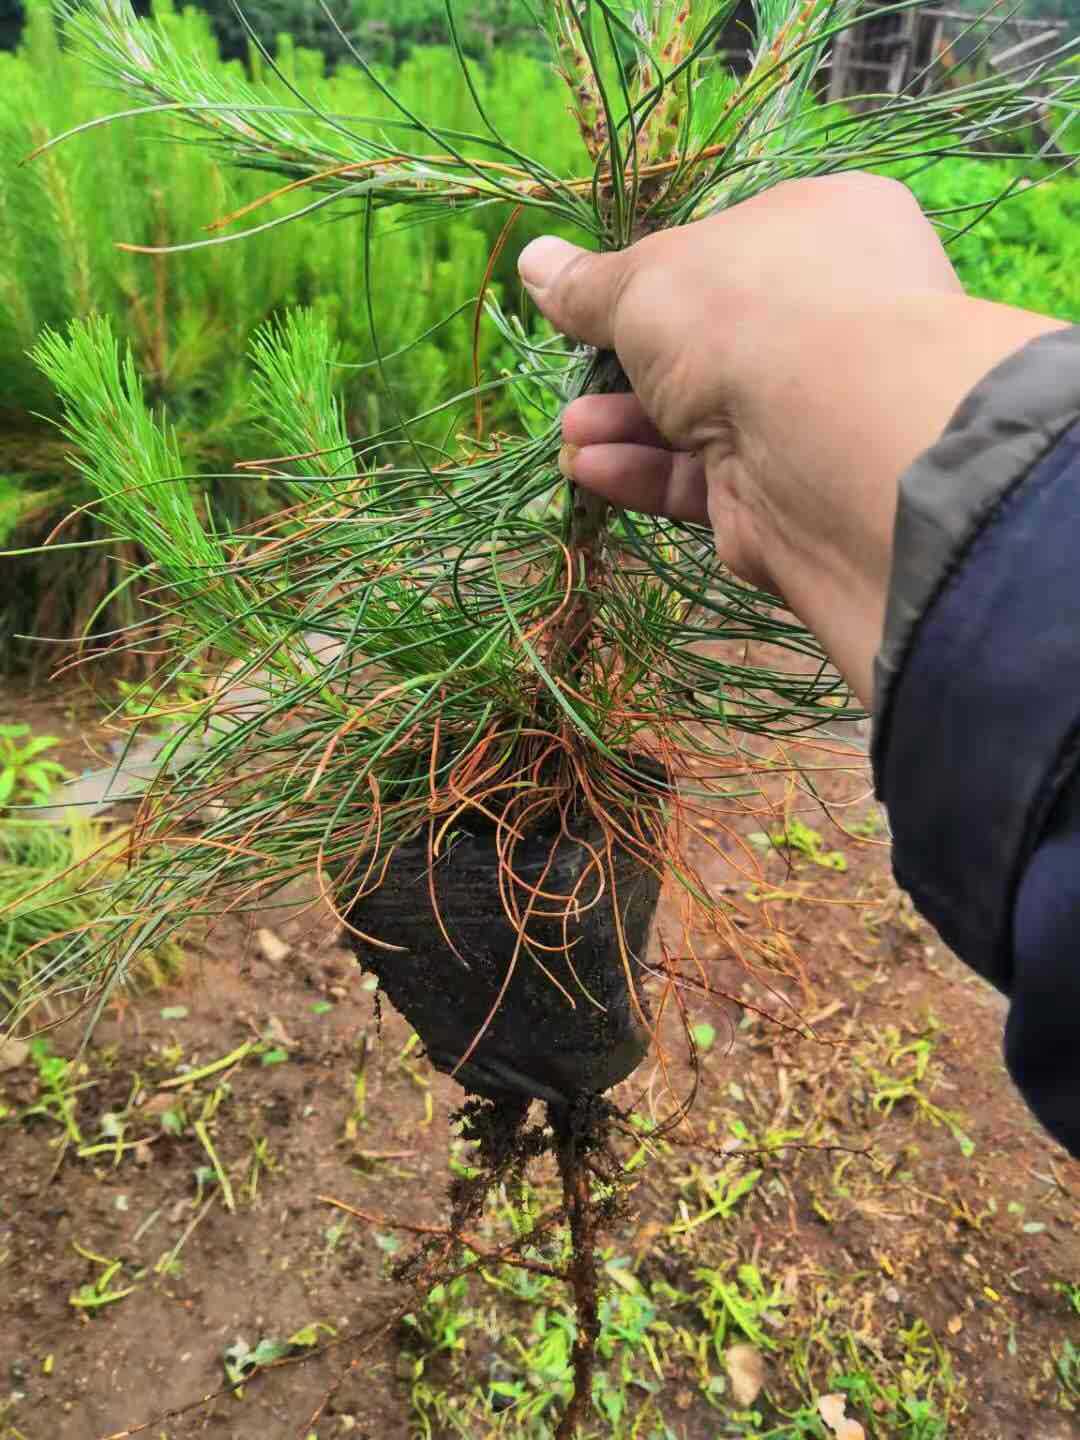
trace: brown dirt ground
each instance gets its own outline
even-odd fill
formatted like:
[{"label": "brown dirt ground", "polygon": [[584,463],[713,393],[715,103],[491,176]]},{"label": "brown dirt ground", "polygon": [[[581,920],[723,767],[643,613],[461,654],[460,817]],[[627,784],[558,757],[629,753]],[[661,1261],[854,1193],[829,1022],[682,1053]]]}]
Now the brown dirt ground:
[{"label": "brown dirt ground", "polygon": [[[59,1149],[60,1129],[52,1120],[19,1116],[40,1094],[31,1066],[0,1075],[2,1186],[0,1206],[0,1436],[5,1440],[97,1440],[141,1425],[156,1440],[209,1434],[248,1440],[350,1434],[357,1440],[413,1434],[400,1330],[392,1329],[350,1369],[354,1335],[400,1304],[370,1226],[351,1219],[333,1241],[327,1229],[343,1218],[319,1197],[330,1196],[398,1221],[437,1224],[444,1219],[451,1114],[462,1092],[406,1049],[408,1027],[388,1011],[378,1032],[372,1000],[328,913],[278,911],[191,941],[188,969],[173,987],[127,999],[107,1012],[88,1051],[76,1118],[90,1137],[102,1112],[130,1109],[135,1150],[80,1159]],[[949,1435],[968,1440],[1061,1440],[1080,1433],[1080,1417],[1052,1376],[1051,1356],[1068,1340],[1080,1345],[1080,1324],[1055,1285],[1080,1282],[1080,1169],[1039,1130],[1010,1086],[999,1055],[1003,1001],[948,954],[895,893],[882,841],[844,836],[805,800],[798,813],[848,858],[842,874],[776,853],[764,863],[775,897],[766,907],[795,939],[807,970],[798,1008],[815,1022],[813,1040],[717,1001],[692,1000],[693,1020],[714,1022],[722,1040],[702,1059],[702,1087],[691,1128],[647,1165],[609,1242],[642,1276],[684,1285],[697,1264],[753,1260],[783,1281],[797,1308],[836,1299],[844,1329],[884,1355],[917,1316],[932,1330],[956,1377]],[[210,1131],[235,1193],[235,1211],[199,1199],[194,1174],[208,1157],[191,1127],[172,1137],[159,1124],[163,1082],[271,1033],[287,1062],[237,1064]],[[736,1215],[672,1235],[678,1202],[696,1196],[691,1176],[719,1169],[715,1151],[736,1117],[755,1134],[784,1128],[858,1152],[789,1149],[767,1157],[761,1182]],[[286,1336],[317,1320],[336,1329],[330,1348],[259,1376],[239,1399],[227,1393],[169,1417],[223,1385],[222,1353],[236,1341]],[[934,1125],[910,1098],[886,1114],[871,1103],[881,1087],[872,1070],[903,1077],[912,1062],[895,1051],[929,1033],[934,1049],[922,1093],[958,1116],[975,1149],[968,1159],[948,1126]],[[690,1368],[672,1361],[656,1403],[678,1440],[740,1434],[693,1386]],[[94,712],[40,696],[9,703],[4,713],[66,737],[65,758],[77,768],[99,762],[81,754],[94,729]],[[77,1250],[124,1261],[111,1284],[132,1293],[92,1314],[69,1303],[103,1268]],[[462,1394],[485,1377],[482,1344],[435,1371]],[[712,983],[737,992],[748,982],[727,955],[710,956]],[[292,949],[271,963],[253,940],[256,923],[269,924]],[[366,1044],[366,1123],[350,1132],[355,1077]],[[712,884],[747,887],[721,854],[701,860]],[[833,799],[865,795],[865,776],[823,777]],[[81,1034],[77,1020],[50,1037],[58,1053],[73,1054]],[[782,1404],[794,1400],[788,1377],[772,1373],[768,1393]],[[251,1187],[253,1146],[260,1140],[272,1163]],[[309,1417],[344,1371],[343,1380],[314,1432]],[[159,1276],[152,1267],[181,1241],[178,1266]],[[215,1075],[187,1103],[196,1112],[224,1075]],[[874,812],[865,799],[842,812],[848,825]],[[663,1088],[648,1072],[644,1111]],[[741,996],[770,1006],[760,986]],[[619,1098],[641,1094],[640,1073]],[[674,924],[669,900],[659,924]]]}]

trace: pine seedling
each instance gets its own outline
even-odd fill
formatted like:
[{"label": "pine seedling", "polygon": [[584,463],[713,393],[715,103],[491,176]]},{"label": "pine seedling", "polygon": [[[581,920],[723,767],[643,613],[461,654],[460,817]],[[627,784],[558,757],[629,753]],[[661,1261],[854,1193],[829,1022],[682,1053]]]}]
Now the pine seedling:
[{"label": "pine seedling", "polygon": [[[560,410],[578,394],[626,384],[615,358],[533,335],[506,313],[478,275],[477,317],[515,358],[515,367],[360,439],[349,434],[330,377],[339,358],[324,324],[303,312],[261,331],[252,348],[252,408],[277,458],[241,467],[241,475],[272,477],[293,503],[279,518],[240,533],[216,533],[192,502],[172,430],[145,407],[138,376],[102,321],[43,338],[36,359],[65,402],[66,428],[117,539],[142,547],[156,623],[167,622],[173,643],[155,684],[201,664],[208,686],[176,740],[200,739],[199,755],[156,786],[139,819],[147,857],[127,876],[91,979],[122,978],[126,956],[191,913],[255,906],[294,876],[315,869],[329,898],[375,889],[398,846],[426,830],[434,867],[467,813],[484,813],[499,827],[503,900],[530,957],[540,961],[527,933],[536,902],[514,877],[522,826],[582,802],[604,837],[595,877],[614,894],[613,846],[678,884],[692,912],[745,954],[729,902],[710,898],[686,853],[710,797],[737,804],[754,764],[739,737],[802,734],[855,713],[812,639],[762,595],[722,571],[704,528],[613,510],[567,485],[557,471]],[[492,116],[458,41],[454,3],[447,1],[447,35],[475,107],[475,129],[447,129],[427,119],[357,50],[354,62],[393,119],[330,114],[279,72],[273,86],[185,55],[167,25],[137,20],[124,0],[62,4],[67,39],[102,78],[127,94],[140,114],[165,112],[221,159],[269,177],[266,195],[175,250],[225,245],[330,212],[363,229],[376,375],[387,378],[373,310],[386,220],[452,223],[463,210],[492,207],[571,224],[606,250],[716,211],[788,179],[886,165],[915,171],[943,158],[1004,145],[1036,118],[1061,129],[1073,109],[1075,78],[1054,53],[1039,66],[981,74],[957,90],[880,97],[876,108],[824,108],[817,93],[832,42],[864,16],[841,0],[759,0],[748,71],[728,74],[713,53],[735,9],[730,0],[559,0],[538,16],[582,133],[582,173],[554,174]],[[519,407],[520,428],[484,438],[465,429],[492,397],[510,392]],[[713,641],[761,642],[789,662],[734,659]],[[978,219],[967,210],[934,215],[948,239]],[[216,819],[199,837],[189,822],[209,806]],[[695,771],[712,777],[676,789],[675,778]],[[292,206],[260,217],[271,200]]]},{"label": "pine seedling", "polygon": [[[241,470],[288,484],[292,507],[268,524],[218,533],[182,498],[181,461],[166,422],[147,411],[133,368],[100,322],[45,337],[35,353],[65,401],[68,429],[118,539],[143,546],[152,597],[172,642],[153,683],[162,689],[200,667],[208,679],[174,742],[200,741],[194,757],[163,774],[138,815],[132,867],[114,890],[115,908],[80,976],[104,1000],[137,951],[198,916],[261,906],[291,878],[311,874],[368,951],[394,951],[394,934],[362,931],[364,909],[393,878],[396,855],[410,855],[414,890],[429,893],[430,927],[454,950],[438,887],[481,819],[492,829],[490,884],[514,937],[505,984],[528,965],[575,1009],[596,1003],[575,976],[574,927],[603,906],[612,917],[614,951],[643,1029],[651,1022],[623,924],[631,873],[671,881],[684,898],[683,954],[666,945],[656,967],[657,1012],[710,985],[693,949],[690,924],[715,931],[737,957],[776,967],[792,961],[781,935],[748,940],[733,898],[708,894],[690,844],[717,845],[703,821],[709,802],[754,803],[749,735],[782,738],[855,713],[813,640],[762,594],[722,572],[705,528],[612,510],[569,487],[558,472],[560,410],[577,395],[625,386],[616,358],[533,335],[506,313],[478,274],[476,311],[514,356],[514,368],[366,436],[349,435],[326,377],[336,358],[315,317],[302,312],[262,332],[252,351],[252,396],[273,455]],[[980,76],[958,91],[882,97],[877,109],[826,110],[816,93],[832,42],[862,15],[838,0],[760,0],[748,73],[725,76],[713,53],[735,9],[732,0],[626,4],[619,0],[559,0],[541,17],[582,138],[581,172],[556,174],[490,114],[457,36],[454,0],[447,0],[447,34],[475,106],[473,129],[441,127],[395,93],[394,82],[353,49],[354,61],[393,118],[332,114],[281,75],[287,91],[207,67],[177,47],[164,26],[137,20],[124,0],[64,5],[68,40],[140,110],[168,113],[228,162],[267,175],[266,196],[221,219],[213,234],[172,249],[227,245],[329,212],[363,228],[367,311],[375,313],[375,242],[394,223],[446,222],[477,208],[519,212],[569,224],[606,250],[714,212],[788,179],[889,165],[910,169],[1005,142],[1042,115],[1064,119],[1075,81],[1053,66]],[[575,1394],[557,1433],[569,1437],[588,1406],[597,1321],[594,1206],[574,1132],[555,1125],[579,1322],[574,1348]],[[459,1193],[445,1254],[513,1156],[500,1155]],[[473,418],[493,395],[510,392],[520,405],[521,426],[484,437]],[[551,877],[568,842],[590,856],[566,889]],[[935,217],[948,236],[973,222],[968,212]],[[387,372],[375,323],[376,373]],[[750,647],[783,660],[742,659]],[[472,1043],[497,1019],[498,1000]]]}]

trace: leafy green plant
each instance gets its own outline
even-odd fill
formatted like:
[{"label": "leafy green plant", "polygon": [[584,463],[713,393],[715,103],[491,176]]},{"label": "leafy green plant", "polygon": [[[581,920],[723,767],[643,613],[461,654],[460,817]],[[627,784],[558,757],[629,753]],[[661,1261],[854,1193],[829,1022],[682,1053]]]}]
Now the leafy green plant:
[{"label": "leafy green plant", "polygon": [[703,1318],[711,1325],[714,1349],[718,1360],[722,1360],[724,1350],[732,1339],[745,1338],[762,1350],[773,1350],[777,1343],[767,1328],[782,1324],[784,1310],[790,1302],[779,1282],[769,1286],[756,1266],[743,1263],[733,1277],[712,1268],[702,1267],[695,1272],[695,1278],[702,1283],[696,1299]]},{"label": "leafy green plant", "polygon": [[[907,1372],[900,1381],[882,1382],[864,1369],[855,1369],[833,1377],[830,1383],[839,1392],[846,1395],[855,1412],[868,1418],[873,1435],[903,1437],[903,1440],[945,1440],[949,1433],[949,1412],[938,1403],[934,1390],[951,1384],[951,1373],[946,1366],[942,1380],[933,1376],[933,1368],[921,1362],[916,1370]],[[928,1333],[920,1321],[916,1326],[924,1336]]]},{"label": "leafy green plant", "polygon": [[227,1380],[238,1398],[242,1398],[245,1384],[258,1372],[286,1358],[308,1352],[318,1345],[323,1334],[332,1339],[337,1332],[325,1322],[315,1322],[303,1327],[285,1340],[264,1337],[253,1348],[244,1339],[238,1339],[223,1351],[222,1362]]},{"label": "leafy green plant", "polygon": [[459,1352],[465,1348],[464,1333],[475,1324],[475,1318],[465,1303],[469,1288],[464,1276],[447,1283],[437,1285],[428,1292],[422,1309],[405,1317],[405,1323],[413,1328],[424,1353],[417,1360],[415,1375],[421,1374],[428,1357],[445,1352]]},{"label": "leafy green plant", "polygon": [[[747,1263],[695,1267],[696,1286],[681,1289],[655,1277],[645,1281],[628,1258],[605,1250],[602,1264],[608,1292],[601,1304],[593,1398],[598,1422],[587,1434],[612,1440],[672,1440],[682,1424],[702,1422],[687,1412],[691,1395],[709,1405],[724,1432],[771,1440],[827,1440],[833,1433],[823,1422],[816,1400],[825,1393],[840,1394],[871,1440],[942,1440],[948,1435],[958,1385],[948,1356],[920,1318],[877,1333],[852,1325],[853,1275],[822,1277],[823,1308],[805,1294],[789,1293],[778,1277]],[[550,1434],[552,1410],[570,1392],[575,1325],[555,1279],[501,1266],[481,1271],[481,1282],[440,1288],[431,1313],[416,1316],[403,1336],[406,1380],[417,1430],[423,1435],[501,1433],[525,1438]],[[729,1363],[732,1346],[752,1347],[769,1360],[766,1382],[750,1409],[740,1408],[732,1392]],[[489,1377],[479,1381],[469,1371],[468,1354],[490,1349]],[[501,1303],[494,1311],[484,1296],[493,1290]],[[710,1244],[704,1233],[694,1241],[699,1249]]]},{"label": "leafy green plant", "polygon": [[[405,1346],[410,1368],[409,1383],[412,1408],[422,1435],[434,1435],[447,1425],[467,1435],[470,1419],[501,1417],[507,1433],[530,1437],[549,1433],[554,1406],[570,1397],[574,1376],[573,1355],[576,1325],[555,1280],[502,1266],[482,1273],[486,1287],[523,1303],[509,1334],[496,1327],[482,1297],[463,1278],[432,1290],[422,1310],[410,1317]],[[594,1406],[611,1436],[642,1434],[658,1437],[671,1434],[658,1420],[656,1429],[631,1429],[648,1418],[641,1406],[664,1387],[664,1349],[673,1329],[662,1317],[662,1305],[633,1274],[626,1260],[605,1251],[603,1272],[611,1287],[599,1306],[598,1367],[591,1386]],[[469,1340],[474,1344],[486,1335],[498,1347],[489,1382],[471,1396],[476,1409],[464,1414],[444,1386],[448,1368],[459,1367]]]},{"label": "leafy green plant", "polygon": [[1080,289],[1077,285],[1080,206],[1080,184],[1048,178],[1036,168],[1020,169],[1015,162],[990,159],[959,158],[909,179],[912,188],[928,213],[953,205],[962,198],[973,206],[1013,186],[1007,203],[994,208],[977,227],[959,237],[949,251],[968,292],[984,298],[1011,304],[1074,322],[1080,321]]},{"label": "leafy green plant", "polygon": [[679,1207],[684,1210],[683,1218],[672,1227],[671,1234],[685,1234],[716,1219],[727,1219],[737,1211],[743,1199],[753,1191],[762,1175],[761,1169],[749,1169],[738,1161],[733,1161],[718,1172],[712,1174],[698,1169],[692,1175],[693,1187],[698,1193],[700,1207],[693,1214],[683,1202]]},{"label": "leafy green plant", "polygon": [[1067,1338],[1060,1347],[1055,1347],[1053,1351],[1054,1372],[1059,1385],[1062,1404],[1076,1409],[1080,1403],[1080,1349]]},{"label": "leafy green plant", "polygon": [[6,807],[31,800],[42,802],[46,800],[56,782],[67,777],[69,772],[57,761],[42,758],[45,752],[60,743],[54,736],[33,736],[28,724],[0,724],[0,812]]},{"label": "leafy green plant", "polygon": [[38,1116],[51,1119],[61,1126],[67,1139],[78,1145],[83,1145],[83,1137],[76,1117],[77,1095],[87,1082],[78,1081],[79,1066],[76,1062],[54,1054],[45,1038],[37,1037],[30,1042],[30,1053],[37,1070],[39,1098],[36,1103],[23,1111],[21,1118],[26,1119]]},{"label": "leafy green plant", "polygon": [[824,868],[840,871],[847,870],[847,859],[840,850],[826,850],[822,835],[797,817],[791,817],[785,825],[768,833],[758,832],[748,838],[760,849],[767,850],[770,846],[777,849],[784,849],[804,857],[814,864]]}]

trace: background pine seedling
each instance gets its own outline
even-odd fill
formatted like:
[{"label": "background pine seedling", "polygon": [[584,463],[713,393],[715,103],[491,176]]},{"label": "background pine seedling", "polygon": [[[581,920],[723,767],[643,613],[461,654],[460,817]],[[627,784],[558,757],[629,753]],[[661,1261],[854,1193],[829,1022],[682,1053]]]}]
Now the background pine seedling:
[{"label": "background pine seedling", "polygon": [[[295,304],[317,308],[339,343],[342,365],[332,376],[354,434],[374,433],[393,416],[378,380],[364,295],[364,244],[360,226],[328,223],[274,229],[248,246],[211,246],[174,261],[122,247],[182,243],[265,193],[264,180],[190,144],[168,113],[91,130],[30,160],[37,147],[71,128],[92,124],[115,104],[115,95],[62,39],[51,0],[31,0],[21,48],[0,56],[0,137],[8,163],[0,190],[0,235],[7,258],[0,280],[0,369],[4,431],[0,441],[0,543],[27,552],[5,560],[0,588],[0,625],[9,637],[66,636],[88,627],[108,633],[143,616],[134,588],[116,588],[137,555],[100,546],[103,533],[92,510],[71,514],[94,494],[74,475],[51,421],[59,415],[56,396],[28,355],[44,327],[64,328],[74,319],[104,314],[131,350],[151,405],[165,405],[180,438],[198,505],[218,523],[233,524],[275,511],[283,500],[272,481],[237,484],[231,464],[256,450],[258,429],[247,386],[246,346],[261,323]],[[399,403],[417,415],[473,382],[472,306],[503,219],[491,212],[473,216],[454,238],[429,227],[392,229],[380,220],[372,247],[380,278],[373,290],[374,320],[386,355],[409,351],[386,363]],[[559,82],[535,57],[496,52],[476,82],[495,114],[524,117],[530,141],[556,167],[567,168],[577,143],[570,118],[557,111],[544,125],[527,125],[538,107],[552,110]],[[390,116],[393,107],[348,66],[327,76],[323,58],[281,35],[272,64],[252,47],[252,72],[280,104],[290,101],[289,85],[303,87],[330,110]],[[464,129],[473,103],[452,48],[418,49],[394,74],[395,86],[413,103],[432,98],[441,123]],[[181,52],[222,84],[245,73],[239,63],[221,61],[204,15],[157,0],[154,21]],[[51,663],[56,651],[16,637],[0,657],[1,665]],[[495,391],[486,404],[492,423],[509,423],[514,409]],[[513,257],[506,254],[492,281],[505,292],[513,277]],[[59,540],[83,549],[36,548],[67,515]],[[288,199],[268,204],[263,214],[287,214]],[[525,220],[519,233],[524,239],[542,228]]]}]

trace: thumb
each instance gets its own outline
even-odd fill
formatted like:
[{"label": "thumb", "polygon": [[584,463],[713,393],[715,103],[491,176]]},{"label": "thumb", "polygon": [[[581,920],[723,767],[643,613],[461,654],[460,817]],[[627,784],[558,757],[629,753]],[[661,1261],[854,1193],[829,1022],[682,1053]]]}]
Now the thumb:
[{"label": "thumb", "polygon": [[530,243],[521,253],[518,264],[521,279],[538,307],[559,332],[601,349],[614,349],[615,312],[626,269],[625,253],[595,254],[556,237],[544,236]]}]

